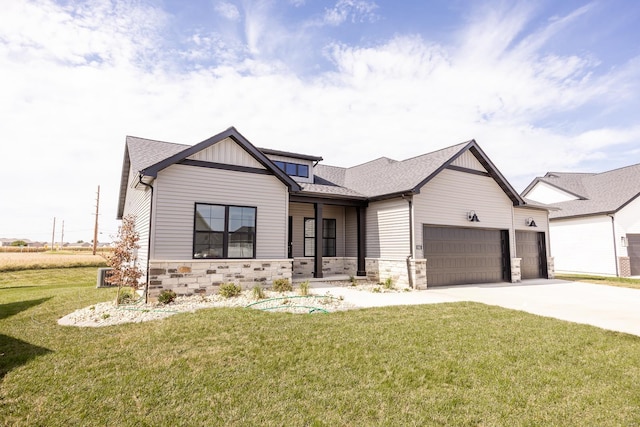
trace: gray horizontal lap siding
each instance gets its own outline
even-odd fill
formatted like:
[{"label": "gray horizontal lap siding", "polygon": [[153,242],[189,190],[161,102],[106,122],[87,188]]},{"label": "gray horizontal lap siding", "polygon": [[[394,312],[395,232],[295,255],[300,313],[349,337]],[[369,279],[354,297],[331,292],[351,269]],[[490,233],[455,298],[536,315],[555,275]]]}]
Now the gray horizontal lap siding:
[{"label": "gray horizontal lap siding", "polygon": [[153,260],[166,259],[171,260],[192,259],[194,208],[196,202],[227,205],[252,206],[257,207],[256,242],[256,257],[268,259],[287,258],[286,243],[288,193],[287,189],[275,176],[181,165],[173,165],[160,172],[155,182],[156,202],[154,209],[154,251],[152,255]]},{"label": "gray horizontal lap siding", "polygon": [[139,189],[134,188],[138,181],[138,174],[131,169],[129,173],[130,180],[127,189],[126,201],[123,212],[123,217],[130,215],[135,215],[135,229],[139,234],[138,266],[142,269],[146,277],[146,268],[148,257],[149,229],[149,222],[151,207],[151,190],[143,185],[138,186]]},{"label": "gray horizontal lap siding", "polygon": [[394,259],[405,258],[410,255],[409,220],[409,211],[408,202],[400,198],[370,203],[366,211],[366,256],[370,258],[375,258]]}]

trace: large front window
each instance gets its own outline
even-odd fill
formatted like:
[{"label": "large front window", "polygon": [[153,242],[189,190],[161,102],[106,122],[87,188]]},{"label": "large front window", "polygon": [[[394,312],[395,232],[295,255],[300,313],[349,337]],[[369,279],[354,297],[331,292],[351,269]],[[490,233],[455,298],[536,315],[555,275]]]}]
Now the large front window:
[{"label": "large front window", "polygon": [[248,207],[220,205],[196,203],[195,210],[193,254],[193,258],[255,258],[256,222],[256,207]]},{"label": "large front window", "polygon": [[[336,219],[323,219],[323,234],[322,239],[323,257],[336,257]],[[315,255],[315,218],[305,218],[304,223],[304,257],[310,257]]]}]

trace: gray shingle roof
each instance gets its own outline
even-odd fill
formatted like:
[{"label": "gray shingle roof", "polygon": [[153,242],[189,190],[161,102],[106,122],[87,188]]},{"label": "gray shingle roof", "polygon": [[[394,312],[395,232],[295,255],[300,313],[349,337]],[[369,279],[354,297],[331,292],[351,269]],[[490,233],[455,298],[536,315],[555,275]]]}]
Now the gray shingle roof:
[{"label": "gray shingle roof", "polygon": [[[481,150],[475,141],[473,140],[429,153],[400,161],[384,157],[348,168],[317,164],[314,170],[315,179],[313,184],[294,183],[289,176],[285,177],[293,182],[292,191],[310,195],[342,197],[363,200],[369,199],[374,200],[406,193],[417,193],[423,185],[467,150],[471,151],[485,167],[489,171],[489,175],[499,184],[515,205],[525,204],[523,199],[518,195]],[[194,150],[198,150],[210,143],[215,143],[219,139],[230,136],[236,139],[268,164],[272,165],[269,160],[234,129],[230,128],[222,133],[193,146],[145,139],[131,136],[127,137],[119,206],[118,217],[121,218],[130,165],[134,171],[144,171],[146,175],[155,176],[156,172]],[[281,174],[280,170],[273,164],[274,173]],[[274,150],[262,149],[267,153]]]},{"label": "gray shingle roof", "polygon": [[314,170],[316,177],[316,183],[331,184],[350,189],[369,198],[373,198],[405,192],[411,192],[416,190],[431,176],[449,163],[467,147],[473,142],[469,141],[426,154],[400,161],[384,157],[349,168],[343,168],[318,164]]},{"label": "gray shingle roof", "polygon": [[601,173],[565,173],[551,172],[542,177],[536,178],[526,191],[539,181],[544,182],[579,196],[581,199],[552,204],[560,210],[550,212],[550,219],[609,213],[615,212],[640,195],[640,164],[637,164]]},{"label": "gray shingle roof", "polygon": [[132,136],[126,136],[126,145],[128,150],[130,161],[134,171],[140,171],[180,152],[189,147],[189,145],[179,144],[146,139]]}]

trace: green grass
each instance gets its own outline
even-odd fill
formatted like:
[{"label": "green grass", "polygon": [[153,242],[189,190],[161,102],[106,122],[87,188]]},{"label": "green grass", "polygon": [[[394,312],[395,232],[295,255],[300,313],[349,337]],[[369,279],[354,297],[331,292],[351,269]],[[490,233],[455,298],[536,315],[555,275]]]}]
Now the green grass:
[{"label": "green grass", "polygon": [[613,277],[589,275],[571,274],[556,274],[554,278],[570,281],[574,281],[598,284],[631,288],[636,289],[640,289],[640,279],[636,279],[619,277]]},{"label": "green grass", "polygon": [[58,326],[55,320],[73,310],[115,297],[113,289],[95,289],[95,267],[0,274],[0,398],[0,425],[172,425],[379,425],[534,426],[538,425],[597,426],[640,426],[640,337],[569,323],[475,303],[464,303],[382,308],[313,315],[298,315],[239,309],[212,309],[176,315],[161,321],[93,329]]}]

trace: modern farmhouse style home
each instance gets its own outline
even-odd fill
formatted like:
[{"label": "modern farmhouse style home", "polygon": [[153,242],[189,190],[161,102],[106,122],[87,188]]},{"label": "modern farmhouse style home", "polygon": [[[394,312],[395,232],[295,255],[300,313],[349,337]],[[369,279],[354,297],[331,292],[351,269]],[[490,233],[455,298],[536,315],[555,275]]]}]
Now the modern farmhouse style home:
[{"label": "modern farmhouse style home", "polygon": [[640,164],[637,164],[601,173],[572,173],[548,172],[545,176],[535,178],[523,192],[523,196],[531,200],[555,207],[550,213],[551,246],[556,262],[556,270],[565,272],[612,275],[623,277],[640,276]]},{"label": "modern farmhouse style home", "polygon": [[177,294],[213,293],[221,283],[234,282],[242,284],[269,283],[278,278],[319,278],[339,275],[366,276],[378,282],[390,278],[397,285],[423,289],[434,286],[494,282],[518,282],[522,279],[553,276],[553,261],[549,255],[548,210],[538,205],[524,202],[474,140],[399,162],[385,157],[347,168],[322,165],[322,157],[257,148],[233,127],[193,146],[129,137],[126,141],[117,218],[134,214],[141,238],[138,258],[152,299],[164,289],[173,289]]}]

